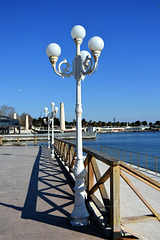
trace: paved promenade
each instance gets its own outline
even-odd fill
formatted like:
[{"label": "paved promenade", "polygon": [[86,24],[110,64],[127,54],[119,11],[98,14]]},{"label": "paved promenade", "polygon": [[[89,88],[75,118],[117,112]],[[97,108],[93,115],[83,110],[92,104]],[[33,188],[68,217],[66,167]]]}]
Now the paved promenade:
[{"label": "paved promenade", "polygon": [[49,152],[46,147],[12,146],[0,146],[0,240],[41,240],[80,239],[80,240],[87,239],[92,240],[105,239],[103,232],[96,223],[93,218],[89,227],[72,227],[69,222],[70,213],[72,212],[74,199],[72,189],[65,174],[63,167],[57,159],[51,161]]}]

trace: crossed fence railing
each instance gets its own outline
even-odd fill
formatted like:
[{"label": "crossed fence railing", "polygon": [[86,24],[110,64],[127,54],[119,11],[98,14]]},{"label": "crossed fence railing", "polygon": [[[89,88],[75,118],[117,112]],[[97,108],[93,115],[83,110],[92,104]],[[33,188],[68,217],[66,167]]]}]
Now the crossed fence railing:
[{"label": "crossed fence railing", "polygon": [[[87,201],[91,203],[92,202],[103,219],[103,222],[106,229],[111,228],[112,235],[112,239],[119,239],[122,235],[122,230],[129,232],[133,235],[139,237],[139,234],[134,232],[131,230],[125,227],[124,223],[133,223],[145,221],[151,221],[156,220],[160,221],[160,215],[142,195],[129,178],[129,175],[148,185],[152,188],[160,191],[160,183],[154,180],[137,170],[133,168],[129,165],[117,159],[99,151],[87,147],[83,147],[83,152],[85,156],[84,163],[86,170],[86,183]],[[121,218],[120,213],[120,181],[121,177],[134,192],[146,207],[150,210],[151,214],[149,215],[137,216],[133,216],[125,218]],[[75,162],[76,150],[76,144],[72,143],[73,142],[57,139],[55,139],[55,150],[59,157],[67,168],[71,175],[72,174]],[[103,163],[107,167],[103,168],[103,172],[102,174],[99,168],[99,163]],[[109,182],[109,192],[106,186],[106,182],[110,181]],[[96,193],[99,190],[99,198]]]}]

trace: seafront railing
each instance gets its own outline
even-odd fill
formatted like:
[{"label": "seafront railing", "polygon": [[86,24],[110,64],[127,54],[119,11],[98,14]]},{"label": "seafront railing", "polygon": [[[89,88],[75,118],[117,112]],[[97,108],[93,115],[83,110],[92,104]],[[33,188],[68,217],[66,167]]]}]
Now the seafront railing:
[{"label": "seafront railing", "polygon": [[131,165],[137,166],[138,168],[142,167],[143,168],[147,171],[148,170],[154,171],[156,174],[160,173],[160,157],[146,154],[135,152],[130,151],[122,149],[105,146],[100,145],[100,151],[112,157],[127,163]]},{"label": "seafront railing", "polygon": [[12,134],[14,135],[1,135],[0,138],[0,146],[5,144],[7,143],[12,144],[10,143],[15,143],[17,146],[22,145],[23,142],[30,141],[30,142],[33,141],[35,146],[36,146],[38,141],[47,140],[48,136],[47,134],[14,134],[16,135]]},{"label": "seafront railing", "polygon": [[[94,206],[99,215],[99,219],[103,222],[103,226],[107,229],[111,228],[112,234],[112,239],[117,239],[122,236],[121,230],[129,232],[133,235],[139,237],[138,233],[133,233],[133,231],[125,227],[125,223],[133,223],[145,221],[151,221],[156,220],[160,221],[160,215],[143,196],[139,191],[134,185],[129,176],[148,185],[152,188],[160,191],[160,184],[154,180],[148,177],[139,171],[133,168],[127,164],[117,159],[99,151],[87,147],[83,147],[84,164],[86,171],[86,178],[85,180],[86,184],[87,202]],[[123,217],[123,219],[120,215],[121,210],[120,199],[120,182],[122,178],[130,188],[135,193],[145,206],[149,209],[151,213],[150,215]],[[55,139],[55,149],[58,156],[67,168],[69,173],[73,176],[73,170],[75,162],[76,150],[76,144],[70,141]]]}]

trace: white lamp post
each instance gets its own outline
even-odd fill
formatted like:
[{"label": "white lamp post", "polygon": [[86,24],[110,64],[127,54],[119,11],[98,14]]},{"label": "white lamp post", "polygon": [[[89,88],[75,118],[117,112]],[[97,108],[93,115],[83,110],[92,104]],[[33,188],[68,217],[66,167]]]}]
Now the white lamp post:
[{"label": "white lamp post", "polygon": [[44,109],[45,116],[48,117],[48,121],[46,123],[46,119],[44,119],[44,123],[47,124],[48,124],[48,148],[50,148],[50,118],[49,114],[48,109],[46,106]]},{"label": "white lamp post", "polygon": [[52,136],[51,151],[51,157],[54,158],[54,118],[56,115],[58,111],[58,107],[54,107],[55,105],[55,103],[54,102],[51,102],[51,106],[52,110],[51,114],[52,120]]},{"label": "white lamp post", "polygon": [[[83,161],[82,144],[82,128],[81,124],[82,118],[81,92],[81,80],[84,80],[85,76],[91,74],[97,69],[99,57],[104,46],[103,40],[99,37],[94,37],[89,40],[88,46],[94,59],[94,64],[91,58],[89,52],[85,51],[80,51],[80,47],[86,34],[85,30],[81,25],[77,25],[71,30],[71,35],[76,45],[76,55],[73,62],[73,67],[71,72],[68,71],[70,66],[66,59],[59,63],[57,71],[56,67],[56,63],[60,54],[61,54],[61,49],[58,44],[54,43],[49,44],[46,50],[46,52],[49,58],[55,73],[63,78],[64,77],[69,77],[73,76],[76,80],[76,110],[75,108],[76,116],[76,163],[74,169],[74,174],[76,179],[75,186],[75,202],[73,211],[71,214],[71,218],[70,223],[74,226],[81,226],[89,224],[88,217],[89,215],[85,205],[85,189],[84,182],[85,170]],[[66,67],[61,69],[61,64],[66,64]]]},{"label": "white lamp post", "polygon": [[48,119],[47,123],[46,123],[46,119],[45,119],[44,123],[45,122],[47,125],[48,123],[48,148],[50,148],[50,127],[49,127],[52,121],[52,135],[51,150],[51,157],[54,158],[54,118],[56,115],[58,111],[58,107],[54,107],[55,105],[55,103],[53,102],[51,102],[51,106],[52,110],[50,114],[48,111],[48,109],[46,106],[44,109],[45,116],[49,118]]}]

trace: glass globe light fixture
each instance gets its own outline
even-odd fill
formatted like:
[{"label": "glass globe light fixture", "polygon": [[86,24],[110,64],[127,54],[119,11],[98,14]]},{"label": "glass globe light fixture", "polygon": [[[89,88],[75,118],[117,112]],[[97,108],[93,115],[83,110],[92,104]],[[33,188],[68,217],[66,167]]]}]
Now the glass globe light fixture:
[{"label": "glass globe light fixture", "polygon": [[48,108],[46,106],[44,109],[44,110],[45,115],[48,111]]},{"label": "glass globe light fixture", "polygon": [[97,36],[93,37],[89,40],[88,45],[89,49],[92,51],[102,51],[102,50],[104,47],[104,43],[103,39]]},{"label": "glass globe light fixture", "polygon": [[58,111],[58,107],[55,107],[55,113],[59,112]]},{"label": "glass globe light fixture", "polygon": [[56,57],[60,57],[59,56],[61,53],[61,49],[59,45],[55,43],[52,43],[48,45],[46,49],[46,55],[47,53],[48,57],[52,57],[52,56]]},{"label": "glass globe light fixture", "polygon": [[53,108],[55,104],[54,102],[51,102],[51,107]]},{"label": "glass globe light fixture", "polygon": [[90,59],[91,57],[91,56],[89,52],[85,50],[84,50],[80,52],[82,61],[83,64],[87,56],[89,56]]},{"label": "glass globe light fixture", "polygon": [[85,28],[80,25],[77,25],[73,27],[71,31],[71,35],[73,39],[79,38],[84,39],[84,38],[86,34],[86,30],[84,29]]}]

